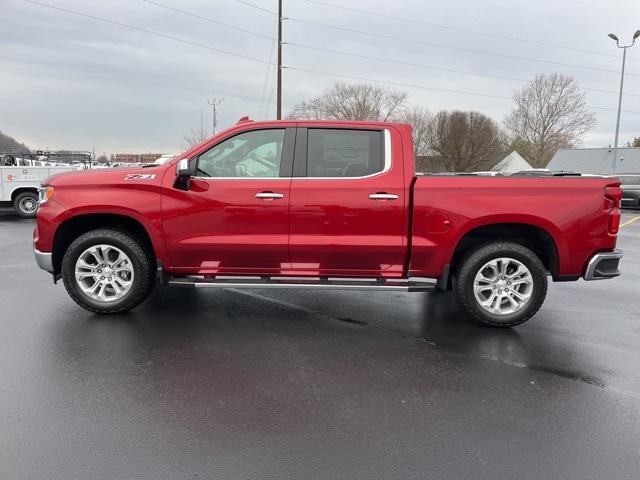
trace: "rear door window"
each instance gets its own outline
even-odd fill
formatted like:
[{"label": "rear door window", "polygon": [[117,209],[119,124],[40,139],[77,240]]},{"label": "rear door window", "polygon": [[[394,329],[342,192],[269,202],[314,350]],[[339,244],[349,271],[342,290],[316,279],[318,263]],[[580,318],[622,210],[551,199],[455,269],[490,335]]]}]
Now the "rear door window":
[{"label": "rear door window", "polygon": [[321,129],[309,128],[307,139],[307,177],[363,177],[384,171],[383,146],[383,131],[371,130],[339,129]]}]

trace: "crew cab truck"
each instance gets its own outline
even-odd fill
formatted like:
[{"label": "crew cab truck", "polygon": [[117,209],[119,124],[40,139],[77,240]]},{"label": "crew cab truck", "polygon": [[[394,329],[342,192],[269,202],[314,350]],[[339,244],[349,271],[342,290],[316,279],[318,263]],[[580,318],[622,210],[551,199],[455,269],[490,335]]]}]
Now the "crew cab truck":
[{"label": "crew cab truck", "polygon": [[70,296],[81,306],[93,312],[108,313],[127,311],[144,301],[157,283],[205,288],[303,288],[432,291],[453,289],[459,303],[475,323],[506,328],[523,322],[535,314],[545,300],[548,278],[558,281],[607,279],[618,275],[622,253],[615,249],[620,213],[621,192],[619,179],[600,177],[544,177],[424,176],[415,174],[411,126],[402,124],[365,122],[301,121],[254,122],[244,118],[236,125],[194,147],[167,164],[136,169],[77,172],[53,176],[42,184],[34,245],[38,265],[63,282]]}]

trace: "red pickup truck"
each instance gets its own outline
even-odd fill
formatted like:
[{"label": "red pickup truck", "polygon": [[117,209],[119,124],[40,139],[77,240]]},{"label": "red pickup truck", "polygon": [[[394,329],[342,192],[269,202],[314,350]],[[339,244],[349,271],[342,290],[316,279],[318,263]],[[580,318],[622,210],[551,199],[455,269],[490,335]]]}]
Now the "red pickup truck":
[{"label": "red pickup truck", "polygon": [[33,242],[38,265],[62,280],[69,294],[79,305],[95,313],[125,312],[143,302],[157,283],[203,287],[261,287],[427,291],[452,289],[471,320],[484,325],[504,327],[520,324],[535,314],[544,301],[549,276],[555,281],[606,279],[618,276],[622,253],[615,249],[620,217],[621,188],[618,178],[576,176],[496,177],[449,175],[416,175],[410,125],[372,122],[304,121],[254,122],[244,118],[238,124],[194,147],[167,164],[148,168],[74,172],[57,175],[43,182]]}]

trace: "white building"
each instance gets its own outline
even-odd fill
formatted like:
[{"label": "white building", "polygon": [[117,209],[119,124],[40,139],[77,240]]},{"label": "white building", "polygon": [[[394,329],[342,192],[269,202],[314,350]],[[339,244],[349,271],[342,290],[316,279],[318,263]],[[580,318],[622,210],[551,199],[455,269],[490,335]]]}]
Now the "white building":
[{"label": "white building", "polygon": [[498,171],[506,174],[510,174],[521,171],[525,170],[529,170],[533,168],[518,152],[514,150],[509,153],[496,163],[491,169],[491,171]]}]

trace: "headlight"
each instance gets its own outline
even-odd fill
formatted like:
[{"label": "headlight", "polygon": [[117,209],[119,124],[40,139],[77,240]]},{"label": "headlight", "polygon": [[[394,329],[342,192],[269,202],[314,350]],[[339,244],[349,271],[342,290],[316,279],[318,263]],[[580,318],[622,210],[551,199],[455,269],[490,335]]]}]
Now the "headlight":
[{"label": "headlight", "polygon": [[53,197],[55,189],[51,186],[43,186],[38,189],[39,197],[39,204],[42,205],[48,200]]}]

